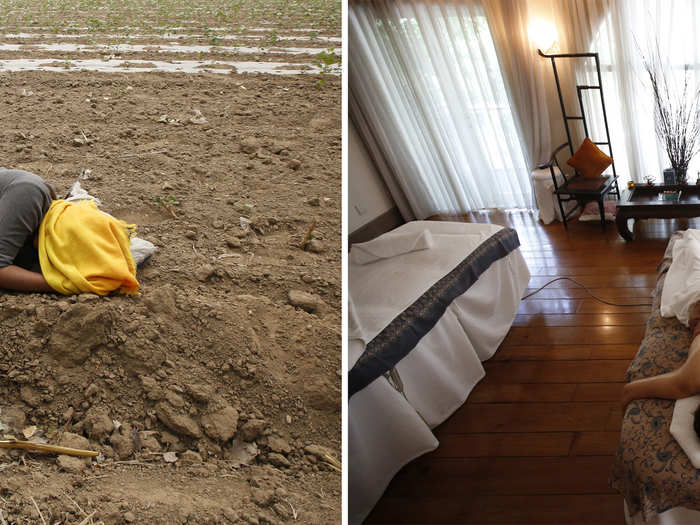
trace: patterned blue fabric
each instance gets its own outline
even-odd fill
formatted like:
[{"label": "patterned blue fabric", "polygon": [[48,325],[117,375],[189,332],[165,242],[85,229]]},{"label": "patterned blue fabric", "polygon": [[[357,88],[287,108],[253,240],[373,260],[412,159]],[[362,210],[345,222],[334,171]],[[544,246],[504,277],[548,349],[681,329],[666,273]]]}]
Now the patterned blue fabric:
[{"label": "patterned blue fabric", "polygon": [[[616,452],[611,472],[610,485],[624,496],[632,516],[642,511],[645,521],[677,505],[700,511],[700,470],[695,469],[687,456],[669,432],[675,401],[656,399],[639,399],[631,402],[622,421],[620,444]],[[691,339],[691,332],[675,318],[661,318],[659,307],[664,275],[671,261],[665,260],[660,267],[661,277],[657,284],[652,310],[640,348],[628,368],[626,377],[627,381],[654,376],[677,369],[685,362]]]},{"label": "patterned blue fabric", "polygon": [[423,294],[411,305],[390,322],[377,336],[368,343],[364,351],[349,373],[349,398],[353,395],[393,368],[396,364],[413,350],[422,337],[428,333],[438,321],[455,298],[466,292],[479,277],[494,262],[506,256],[521,245],[516,230],[503,228],[487,239],[466,257],[457,267],[436,283]]}]

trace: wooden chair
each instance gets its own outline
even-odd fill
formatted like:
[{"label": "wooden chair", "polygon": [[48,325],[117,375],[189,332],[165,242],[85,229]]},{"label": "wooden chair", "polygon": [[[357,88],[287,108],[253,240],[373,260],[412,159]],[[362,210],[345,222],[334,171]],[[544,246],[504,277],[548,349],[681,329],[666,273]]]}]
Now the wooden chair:
[{"label": "wooden chair", "polygon": [[[619,201],[620,195],[617,177],[613,169],[613,175],[607,174],[594,178],[587,178],[576,172],[568,177],[560,165],[557,156],[564,148],[570,148],[568,141],[555,149],[549,161],[538,168],[549,168],[554,185],[554,193],[557,198],[564,227],[568,230],[567,221],[568,217],[580,207],[582,211],[586,204],[593,201],[597,202],[600,210],[602,228],[605,230],[605,213],[604,204],[605,196],[609,193],[616,196]],[[577,205],[566,213],[564,203],[576,200]],[[556,165],[563,178],[564,182],[560,184],[557,178],[557,174],[554,168]]]}]

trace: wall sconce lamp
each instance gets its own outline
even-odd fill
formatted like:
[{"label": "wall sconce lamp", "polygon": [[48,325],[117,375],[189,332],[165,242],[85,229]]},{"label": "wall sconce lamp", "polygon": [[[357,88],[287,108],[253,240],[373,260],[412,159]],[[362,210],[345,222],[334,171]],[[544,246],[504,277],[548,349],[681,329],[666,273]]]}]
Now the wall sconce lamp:
[{"label": "wall sconce lamp", "polygon": [[530,21],[528,28],[528,35],[530,40],[538,50],[539,54],[543,55],[555,53],[559,52],[558,40],[557,42],[558,36],[556,28],[551,22],[543,19],[534,19]]}]

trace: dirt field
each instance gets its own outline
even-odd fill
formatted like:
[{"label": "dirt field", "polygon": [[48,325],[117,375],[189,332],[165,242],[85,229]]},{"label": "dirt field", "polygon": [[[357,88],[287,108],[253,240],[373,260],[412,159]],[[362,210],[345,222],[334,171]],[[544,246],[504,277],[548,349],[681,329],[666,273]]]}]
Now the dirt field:
[{"label": "dirt field", "polygon": [[[7,523],[86,524],[147,523],[339,523],[341,510],[341,476],[324,458],[340,458],[341,333],[340,324],[341,83],[338,74],[291,75],[151,72],[103,73],[66,67],[64,71],[1,72],[4,60],[38,58],[47,62],[76,60],[76,56],[32,48],[0,52],[0,165],[33,171],[51,182],[61,196],[76,182],[103,202],[102,209],[138,226],[138,236],[157,244],[159,250],[138,272],[143,295],[111,297],[0,293],[0,388],[5,394],[0,406],[0,434],[101,452],[94,460],[0,450],[0,508]],[[320,35],[340,39],[339,4],[254,4],[221,2],[202,7],[202,2],[141,2],[139,17],[129,10],[118,17],[94,2],[78,16],[21,2],[2,6],[5,28],[0,44],[17,43],[16,33],[28,31],[50,35],[22,41],[22,45],[68,41],[53,35],[70,30],[64,19],[91,29],[82,43],[118,45],[101,36],[130,21],[131,31],[145,34],[155,25],[195,37],[194,44],[208,45],[213,35],[242,37],[241,47],[275,31],[275,46],[328,49],[328,41],[312,42]],[[122,57],[129,60],[219,60],[220,50],[199,54],[151,51]],[[233,60],[302,62],[325,69],[314,52],[291,57],[264,49],[256,57],[240,52]],[[172,45],[150,30],[149,45]],[[300,245],[315,219],[311,242],[303,250]],[[270,16],[269,8],[288,9],[288,16]],[[105,59],[87,49],[78,59]],[[246,23],[266,30],[246,32]],[[205,33],[213,24],[226,30]]]}]

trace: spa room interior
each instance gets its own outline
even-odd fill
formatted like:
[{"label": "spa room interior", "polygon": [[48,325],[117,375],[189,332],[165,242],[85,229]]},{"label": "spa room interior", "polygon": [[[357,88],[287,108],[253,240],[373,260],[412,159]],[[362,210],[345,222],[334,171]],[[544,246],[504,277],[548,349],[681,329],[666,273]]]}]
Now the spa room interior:
[{"label": "spa room interior", "polygon": [[700,220],[700,4],[692,0],[349,0],[348,11],[347,327],[348,507],[350,524],[448,523],[485,524],[700,524],[700,441],[693,427],[700,391],[678,400],[648,397],[622,401],[626,383],[671,372],[683,365],[695,333],[694,303],[700,299]]}]

